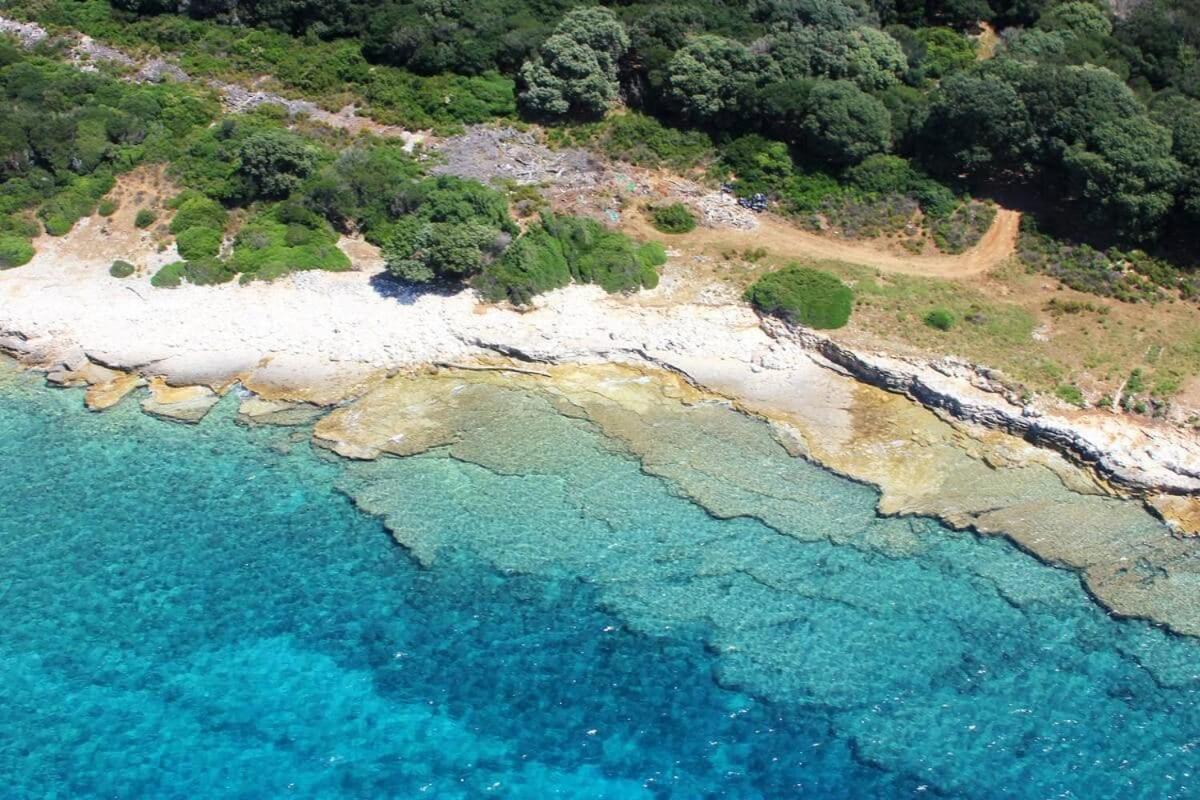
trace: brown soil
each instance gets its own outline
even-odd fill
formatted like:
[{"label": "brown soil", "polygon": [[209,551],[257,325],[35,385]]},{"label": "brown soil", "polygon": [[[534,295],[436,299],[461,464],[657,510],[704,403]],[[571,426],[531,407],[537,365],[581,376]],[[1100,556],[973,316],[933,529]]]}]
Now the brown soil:
[{"label": "brown soil", "polygon": [[665,235],[660,233],[640,214],[625,214],[619,228],[635,238],[660,240],[673,248],[695,254],[708,250],[765,249],[768,256],[842,261],[874,267],[883,271],[937,278],[959,279],[984,274],[1005,261],[1015,250],[1020,218],[1019,212],[1000,208],[991,227],[974,247],[959,255],[893,253],[869,243],[836,239],[808,232],[772,215],[763,215],[757,228],[750,230],[723,228],[698,228],[687,234]]},{"label": "brown soil", "polygon": [[[165,202],[179,190],[167,177],[163,165],[141,166],[116,178],[116,187],[104,198],[118,203],[117,210],[109,217],[103,217],[96,213],[77,224],[67,236],[55,237],[44,234],[34,242],[36,250],[54,253],[60,259],[83,263],[102,262],[106,265],[117,259],[127,260],[141,270],[160,248],[171,240],[167,227],[171,212],[165,208]],[[158,215],[157,221],[147,229],[138,229],[134,222],[140,209],[149,209]]]},{"label": "brown soil", "polygon": [[993,58],[1000,42],[1000,38],[991,24],[987,22],[979,22],[980,32],[976,38],[977,44],[977,50],[976,54],[977,60],[987,60]]}]

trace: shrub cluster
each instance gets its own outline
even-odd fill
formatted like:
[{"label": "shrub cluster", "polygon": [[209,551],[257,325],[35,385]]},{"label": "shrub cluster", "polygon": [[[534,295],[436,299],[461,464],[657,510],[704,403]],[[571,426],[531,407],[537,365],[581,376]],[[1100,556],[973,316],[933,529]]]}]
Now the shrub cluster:
[{"label": "shrub cluster", "polygon": [[388,271],[397,278],[416,283],[465,280],[475,275],[501,255],[517,229],[509,217],[507,199],[503,194],[480,183],[449,176],[439,176],[401,188],[393,212],[407,212],[385,225],[383,252]]},{"label": "shrub cluster", "polygon": [[236,276],[223,261],[215,258],[203,258],[193,261],[179,261],[168,264],[163,267],[151,277],[151,284],[157,288],[176,288],[184,281],[201,286],[225,283],[230,281]]},{"label": "shrub cluster", "polygon": [[273,280],[289,272],[310,270],[343,271],[352,268],[349,259],[337,246],[338,235],[326,221],[296,201],[287,201],[268,208],[250,220],[237,234],[228,268],[234,272],[241,273],[243,282],[254,280]]},{"label": "shrub cluster", "polygon": [[1165,261],[1138,250],[1125,251],[1115,248],[1100,250],[1087,245],[1066,242],[1041,234],[1027,217],[1023,222],[1018,245],[1018,255],[1029,271],[1049,275],[1072,289],[1115,298],[1125,302],[1157,302],[1176,290],[1183,299],[1200,298],[1200,276],[1180,269]]},{"label": "shrub cluster", "polygon": [[487,266],[473,283],[486,299],[493,301],[507,300],[519,305],[528,304],[537,294],[567,285],[573,281],[596,284],[611,293],[657,287],[658,279],[656,268],[666,262],[665,249],[657,243],[638,244],[619,233],[608,230],[593,220],[583,218],[545,215],[540,223],[516,240],[500,259]]},{"label": "shrub cluster", "polygon": [[996,215],[996,207],[993,203],[970,200],[961,204],[952,214],[933,220],[932,233],[935,243],[941,251],[953,254],[961,253],[978,243],[994,222]]},{"label": "shrub cluster", "polygon": [[760,312],[780,317],[791,323],[818,329],[835,329],[843,327],[848,321],[852,311],[853,291],[832,274],[793,263],[777,271],[765,274],[747,289],[744,297]]},{"label": "shrub cluster", "polygon": [[34,257],[34,248],[26,239],[6,234],[0,234],[0,270],[18,267],[27,263]]},{"label": "shrub cluster", "polygon": [[689,209],[681,203],[673,203],[665,206],[651,207],[650,212],[651,220],[655,228],[661,232],[671,234],[680,234],[690,232],[696,228],[696,219]]},{"label": "shrub cluster", "polygon": [[587,146],[601,152],[612,159],[648,168],[667,167],[677,171],[684,172],[703,166],[714,160],[716,153],[711,139],[705,132],[672,127],[653,117],[631,111],[627,113],[609,116],[598,122],[569,127],[551,128],[548,132],[549,143],[560,146]]},{"label": "shrub cluster", "polygon": [[114,176],[146,160],[167,160],[178,152],[181,142],[211,119],[217,108],[212,101],[187,87],[125,83],[98,72],[86,73],[0,42],[0,154],[0,235],[29,239],[41,229],[26,216],[32,208],[49,235],[64,236],[78,220],[98,210],[107,217],[116,211],[116,203],[103,197],[114,187]]}]

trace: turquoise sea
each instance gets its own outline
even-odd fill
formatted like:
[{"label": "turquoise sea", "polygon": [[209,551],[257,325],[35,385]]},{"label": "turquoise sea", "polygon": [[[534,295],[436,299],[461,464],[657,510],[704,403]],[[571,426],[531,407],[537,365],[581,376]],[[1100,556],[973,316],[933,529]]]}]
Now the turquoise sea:
[{"label": "turquoise sea", "polygon": [[348,463],[311,448],[305,431],[237,426],[231,397],[196,428],[149,419],[130,401],[103,415],[84,412],[78,392],[46,390],[35,376],[0,372],[0,798],[518,797],[631,798],[771,797],[1180,798],[1200,795],[1200,645],[1139,622],[1114,620],[1088,598],[1075,574],[1041,564],[1000,539],[953,532],[929,519],[877,519],[873,491],[805,464],[799,470],[793,531],[769,527],[752,516],[718,519],[606,440],[588,422],[530,409],[526,439],[537,457],[468,461],[447,451],[365,464]]}]

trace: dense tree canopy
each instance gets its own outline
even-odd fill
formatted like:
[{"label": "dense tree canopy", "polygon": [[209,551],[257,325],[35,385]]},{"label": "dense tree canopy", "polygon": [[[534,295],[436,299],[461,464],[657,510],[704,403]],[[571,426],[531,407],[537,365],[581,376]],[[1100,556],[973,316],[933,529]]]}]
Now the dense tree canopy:
[{"label": "dense tree canopy", "polygon": [[611,11],[601,8],[584,8],[572,11],[564,18],[555,31],[540,47],[536,56],[525,63],[520,72],[521,106],[533,115],[546,117],[577,116],[601,116],[619,95],[617,65],[628,49],[630,41],[624,27]]},{"label": "dense tree canopy", "polygon": [[778,68],[767,59],[753,54],[748,47],[736,41],[713,35],[701,35],[689,39],[675,55],[667,67],[666,99],[684,116],[698,122],[712,124],[729,124],[747,106],[756,88],[778,76]]},{"label": "dense tree canopy", "polygon": [[[264,29],[283,31],[305,45],[323,40],[319,65],[289,54],[276,73],[334,102],[346,86],[362,86],[366,102],[467,123],[514,112],[549,121],[602,118],[618,101],[655,118],[667,129],[682,128],[725,144],[730,159],[749,165],[738,153],[754,141],[763,162],[745,183],[768,187],[792,208],[810,208],[814,199],[796,186],[804,170],[823,170],[821,181],[853,185],[841,171],[882,153],[905,159],[917,173],[935,176],[959,192],[1003,181],[1026,183],[1064,218],[1093,223],[1093,233],[1145,245],[1195,223],[1200,202],[1193,100],[1200,99],[1200,0],[1143,0],[1115,13],[1094,0],[727,0],[471,0],[112,0],[122,23],[143,16],[178,14],[242,27],[218,51],[236,56],[263,46]],[[312,209],[355,208],[354,219],[331,219],[334,225],[386,232],[396,219],[374,201],[346,199],[373,182],[307,154],[279,131],[257,135],[252,124],[189,141],[190,154],[176,172],[226,204],[286,196],[301,186]],[[155,99],[145,93],[105,112],[74,113],[23,64],[15,64],[5,89],[18,103],[39,103],[48,113],[21,120],[0,117],[0,169],[21,174],[20,196],[36,196],[50,176],[103,173],[114,151],[154,140]],[[74,191],[40,213],[57,230],[84,206]],[[186,45],[186,30],[179,22],[141,28],[163,49]],[[977,50],[974,34],[985,19],[1002,34],[995,55]],[[95,6],[101,0],[14,0],[22,8]],[[395,200],[387,186],[374,185],[369,192]],[[380,75],[373,64],[410,70]],[[781,169],[780,147],[792,165]],[[455,241],[472,240],[460,229]]]},{"label": "dense tree canopy", "polygon": [[883,103],[845,80],[816,83],[809,96],[809,108],[800,128],[805,146],[816,156],[838,166],[857,163],[871,154],[886,152],[891,146],[890,116]]}]

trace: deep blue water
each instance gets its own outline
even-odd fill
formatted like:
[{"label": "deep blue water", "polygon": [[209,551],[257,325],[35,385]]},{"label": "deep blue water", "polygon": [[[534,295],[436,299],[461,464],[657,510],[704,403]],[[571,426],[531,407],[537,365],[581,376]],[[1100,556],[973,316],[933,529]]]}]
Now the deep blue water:
[{"label": "deep blue water", "polygon": [[[717,520],[595,438],[578,420],[547,423],[563,460],[562,475],[506,473],[436,455],[353,468],[312,451],[301,433],[236,427],[226,407],[194,429],[146,418],[130,403],[99,416],[81,411],[78,393],[46,391],[25,375],[0,384],[0,797],[891,797],[1195,797],[1200,730],[1200,647],[1139,623],[1113,621],[1087,599],[1074,575],[1044,566],[1002,542],[951,532],[930,521],[875,520],[870,491],[813,469],[808,493],[814,529],[838,527],[845,537],[800,540],[749,519]],[[388,523],[437,537],[437,556],[422,567],[374,520],[332,487],[349,483],[389,496]]]}]

